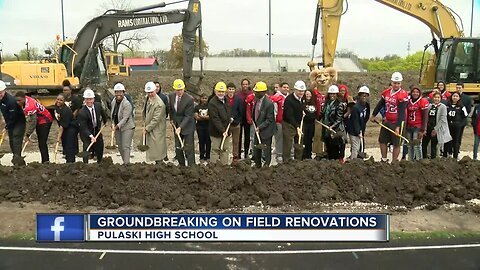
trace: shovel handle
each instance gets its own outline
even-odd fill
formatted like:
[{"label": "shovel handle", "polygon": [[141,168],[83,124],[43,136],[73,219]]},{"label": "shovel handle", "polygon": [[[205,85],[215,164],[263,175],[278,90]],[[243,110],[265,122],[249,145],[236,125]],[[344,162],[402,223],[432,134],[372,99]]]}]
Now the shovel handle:
[{"label": "shovel handle", "polygon": [[172,121],[171,123],[174,130],[173,131],[174,133],[177,137],[178,138],[182,149],[184,148],[184,143],[179,133],[178,135],[176,132],[177,127],[176,126]]},{"label": "shovel handle", "polygon": [[254,127],[256,136],[258,140],[258,143],[259,145],[262,144],[261,139],[259,133],[258,131],[257,133],[257,128],[255,123],[256,122],[252,121],[253,127]]},{"label": "shovel handle", "polygon": [[32,132],[31,136],[30,134],[27,140],[24,144],[22,148],[21,155],[22,157],[24,152],[26,148],[26,147],[30,141],[31,137],[33,134]]},{"label": "shovel handle", "polygon": [[57,163],[57,158],[59,143],[59,141],[57,141],[54,148],[54,163]]},{"label": "shovel handle", "polygon": [[[223,136],[220,147],[220,150],[223,150],[224,145],[225,141],[228,136]],[[230,124],[228,124],[225,132],[227,132],[228,133],[230,126],[232,122],[232,121],[228,123]]]},{"label": "shovel handle", "polygon": [[[98,138],[105,126],[102,126],[98,133],[97,134],[94,138],[95,138],[95,140]],[[87,153],[93,145],[94,143],[95,142],[91,142],[87,148],[86,151]]]},{"label": "shovel handle", "polygon": [[327,129],[334,134],[337,132],[331,128],[327,125],[321,122],[322,121],[315,120],[315,121]]},{"label": "shovel handle", "polygon": [[111,139],[110,146],[112,147],[114,146],[115,132],[115,125],[112,124]]},{"label": "shovel handle", "polygon": [[410,143],[409,140],[400,134],[397,134],[396,132],[385,125],[381,123],[377,122],[375,123],[377,123],[382,127],[389,131],[390,132],[394,134],[404,140],[405,140],[405,141],[407,144]]},{"label": "shovel handle", "polygon": [[2,131],[0,139],[0,147],[3,143],[6,131],[5,127]]}]

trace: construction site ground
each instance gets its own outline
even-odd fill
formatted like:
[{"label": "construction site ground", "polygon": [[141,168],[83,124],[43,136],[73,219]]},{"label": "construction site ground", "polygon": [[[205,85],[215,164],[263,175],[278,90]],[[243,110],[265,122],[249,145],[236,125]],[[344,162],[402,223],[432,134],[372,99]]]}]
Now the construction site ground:
[{"label": "construction site ground", "polygon": [[[169,128],[167,139],[170,161],[161,165],[145,164],[145,153],[138,152],[136,145],[140,143],[141,130],[135,131],[133,164],[121,165],[115,150],[106,150],[105,162],[101,164],[39,164],[38,146],[35,141],[28,146],[26,152],[28,166],[19,168],[10,165],[11,154],[5,154],[0,161],[0,237],[9,237],[21,234],[33,234],[35,227],[35,213],[76,212],[82,213],[97,212],[117,212],[122,213],[141,212],[237,212],[241,213],[262,212],[386,212],[392,214],[391,231],[423,232],[427,231],[480,232],[480,162],[470,160],[473,141],[472,127],[467,127],[463,138],[461,160],[446,159],[424,160],[415,163],[403,161],[390,164],[379,162],[378,135],[379,128],[369,123],[366,135],[367,154],[374,158],[366,161],[352,161],[341,165],[337,161],[313,160],[276,165],[269,168],[254,169],[247,159],[231,166],[211,164],[180,169],[173,160],[173,149],[172,132]],[[307,73],[243,73],[209,72],[204,80],[205,92],[211,92],[210,87],[218,80],[232,81],[239,85],[241,79],[264,80],[268,83],[287,81],[292,85],[296,79],[307,79]],[[166,91],[171,90],[170,84],[181,72],[168,72],[161,74],[150,72],[133,73],[131,77],[121,79],[136,99],[138,113],[141,104],[143,86],[147,80],[160,80]],[[365,83],[372,87],[371,101],[373,106],[378,98],[378,93],[389,81],[389,73],[340,73],[339,80],[351,87]],[[55,123],[50,134],[51,161],[53,161],[53,144],[57,128]],[[415,82],[415,74],[405,74],[406,84]],[[104,136],[106,146],[110,141],[110,129],[105,129]],[[8,137],[0,149],[3,153],[8,151]],[[137,112],[137,127],[142,126],[141,117]],[[63,163],[60,153],[58,163]]]}]

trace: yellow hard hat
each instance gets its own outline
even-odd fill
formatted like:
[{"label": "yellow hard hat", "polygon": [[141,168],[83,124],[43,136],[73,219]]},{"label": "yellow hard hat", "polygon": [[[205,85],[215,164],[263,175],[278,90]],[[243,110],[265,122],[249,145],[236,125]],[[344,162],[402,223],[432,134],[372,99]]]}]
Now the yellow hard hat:
[{"label": "yellow hard hat", "polygon": [[227,88],[226,84],[223,82],[218,82],[215,86],[215,90],[221,92],[226,92]]},{"label": "yellow hard hat", "polygon": [[260,81],[259,83],[258,81],[253,89],[253,91],[258,92],[262,92],[267,91],[267,86],[265,82]]},{"label": "yellow hard hat", "polygon": [[183,80],[181,79],[176,79],[173,84],[173,89],[177,90],[181,90],[185,89],[185,84]]}]

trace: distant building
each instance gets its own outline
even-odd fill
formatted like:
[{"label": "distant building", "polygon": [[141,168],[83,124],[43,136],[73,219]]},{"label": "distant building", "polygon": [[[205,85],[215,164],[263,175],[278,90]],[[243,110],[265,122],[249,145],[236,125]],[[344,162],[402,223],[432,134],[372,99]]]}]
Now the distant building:
[{"label": "distant building", "polygon": [[125,58],[124,60],[125,64],[130,66],[132,71],[149,70],[158,70],[159,66],[158,61],[154,58]]}]

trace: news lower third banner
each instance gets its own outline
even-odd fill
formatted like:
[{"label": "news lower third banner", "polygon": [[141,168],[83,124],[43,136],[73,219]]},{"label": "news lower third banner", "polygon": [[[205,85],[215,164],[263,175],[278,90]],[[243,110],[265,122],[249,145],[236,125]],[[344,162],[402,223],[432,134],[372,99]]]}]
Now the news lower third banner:
[{"label": "news lower third banner", "polygon": [[37,241],[276,241],[377,241],[381,242],[389,240],[389,216],[385,214],[37,214]]}]

